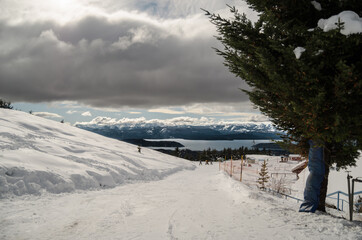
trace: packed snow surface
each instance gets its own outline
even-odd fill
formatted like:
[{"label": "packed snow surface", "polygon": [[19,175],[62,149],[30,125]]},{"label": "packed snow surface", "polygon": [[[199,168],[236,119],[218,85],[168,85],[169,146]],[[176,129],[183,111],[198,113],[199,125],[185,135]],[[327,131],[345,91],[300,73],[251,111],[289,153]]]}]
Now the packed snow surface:
[{"label": "packed snow surface", "polygon": [[28,195],[0,201],[0,239],[108,239],[224,239],[232,240],[237,239],[298,239],[319,240],[362,239],[362,224],[320,213],[312,214],[298,212],[299,204],[295,201],[282,199],[247,187],[241,183],[218,171],[218,164],[200,166],[194,171],[181,171],[159,181],[123,185],[115,188],[96,191],[84,191],[75,193],[53,194],[45,194],[41,196]]},{"label": "packed snow surface", "polygon": [[0,109],[0,199],[12,195],[39,194],[46,192],[56,193],[69,192],[79,189],[85,190],[114,187],[121,184],[141,181],[158,180],[172,173],[185,169],[193,169],[194,167],[191,163],[182,159],[162,154],[156,151],[144,148],[139,153],[137,146],[108,138],[58,122],[42,118],[26,113],[12,110]]}]

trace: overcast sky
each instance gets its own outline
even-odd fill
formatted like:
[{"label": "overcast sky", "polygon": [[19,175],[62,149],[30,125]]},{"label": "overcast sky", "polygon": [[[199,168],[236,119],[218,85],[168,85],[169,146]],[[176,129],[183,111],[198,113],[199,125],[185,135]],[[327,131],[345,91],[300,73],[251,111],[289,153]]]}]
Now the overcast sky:
[{"label": "overcast sky", "polygon": [[31,108],[42,110],[39,115],[68,118],[74,121],[89,120],[99,115],[112,112],[122,117],[136,115],[148,118],[171,118],[179,115],[197,117],[238,118],[242,121],[266,119],[253,109],[248,97],[238,89],[247,87],[245,83],[228,72],[221,57],[216,54],[212,47],[221,47],[214,37],[216,33],[215,28],[199,8],[203,8],[224,15],[228,14],[227,4],[236,6],[253,19],[257,16],[245,7],[242,1],[228,0],[57,0],[0,0],[0,97],[13,102],[15,107],[27,111]]}]

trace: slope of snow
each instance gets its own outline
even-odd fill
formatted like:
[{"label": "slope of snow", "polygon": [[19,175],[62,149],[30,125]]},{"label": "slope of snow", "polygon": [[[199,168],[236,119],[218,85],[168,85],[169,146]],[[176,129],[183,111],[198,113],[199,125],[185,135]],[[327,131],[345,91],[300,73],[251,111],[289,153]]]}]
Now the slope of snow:
[{"label": "slope of snow", "polygon": [[313,214],[298,212],[299,204],[294,201],[278,198],[256,190],[251,189],[218,171],[217,164],[209,166],[200,166],[194,171],[182,171],[160,181],[123,185],[115,188],[95,191],[59,194],[61,195],[45,194],[41,196],[25,196],[0,201],[0,238],[9,240],[18,239],[105,239],[109,240],[116,239],[225,239],[231,240],[242,239],[276,239],[340,240],[347,239],[361,240],[362,225],[321,213]]},{"label": "slope of snow", "polygon": [[187,161],[144,148],[139,153],[136,146],[102,136],[64,124],[34,116],[30,114],[12,110],[0,109],[0,198],[16,195],[31,194],[40,194],[46,191],[53,193],[71,192],[78,189],[94,189],[114,187],[121,184],[141,181],[158,180],[175,172],[185,169],[194,169],[194,165]]}]

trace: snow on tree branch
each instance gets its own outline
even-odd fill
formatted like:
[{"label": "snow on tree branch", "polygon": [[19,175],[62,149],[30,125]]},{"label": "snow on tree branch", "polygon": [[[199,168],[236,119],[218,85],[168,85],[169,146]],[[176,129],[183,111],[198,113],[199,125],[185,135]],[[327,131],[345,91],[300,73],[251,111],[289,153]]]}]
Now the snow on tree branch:
[{"label": "snow on tree branch", "polygon": [[318,27],[322,29],[325,32],[335,29],[337,29],[340,23],[344,23],[342,28],[340,29],[341,34],[346,35],[362,33],[362,18],[359,17],[359,15],[352,11],[344,11],[336,15],[329,17],[331,18],[325,19],[320,19],[318,22]]}]

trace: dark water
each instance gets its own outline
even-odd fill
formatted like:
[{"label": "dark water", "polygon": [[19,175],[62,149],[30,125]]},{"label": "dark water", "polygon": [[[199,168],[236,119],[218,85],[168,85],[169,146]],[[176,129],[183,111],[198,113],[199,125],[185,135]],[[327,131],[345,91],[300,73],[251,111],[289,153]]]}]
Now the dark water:
[{"label": "dark water", "polygon": [[[260,143],[269,143],[273,141],[267,139],[263,140],[230,140],[232,141],[224,140],[196,140],[174,139],[147,139],[145,140],[152,141],[173,141],[178,142],[185,146],[184,148],[191,149],[189,150],[200,151],[209,148],[219,150],[219,151],[224,149],[225,148],[229,148],[236,149],[242,147],[242,146],[250,148],[254,145]],[[168,148],[170,149],[175,149],[173,148]]]}]

